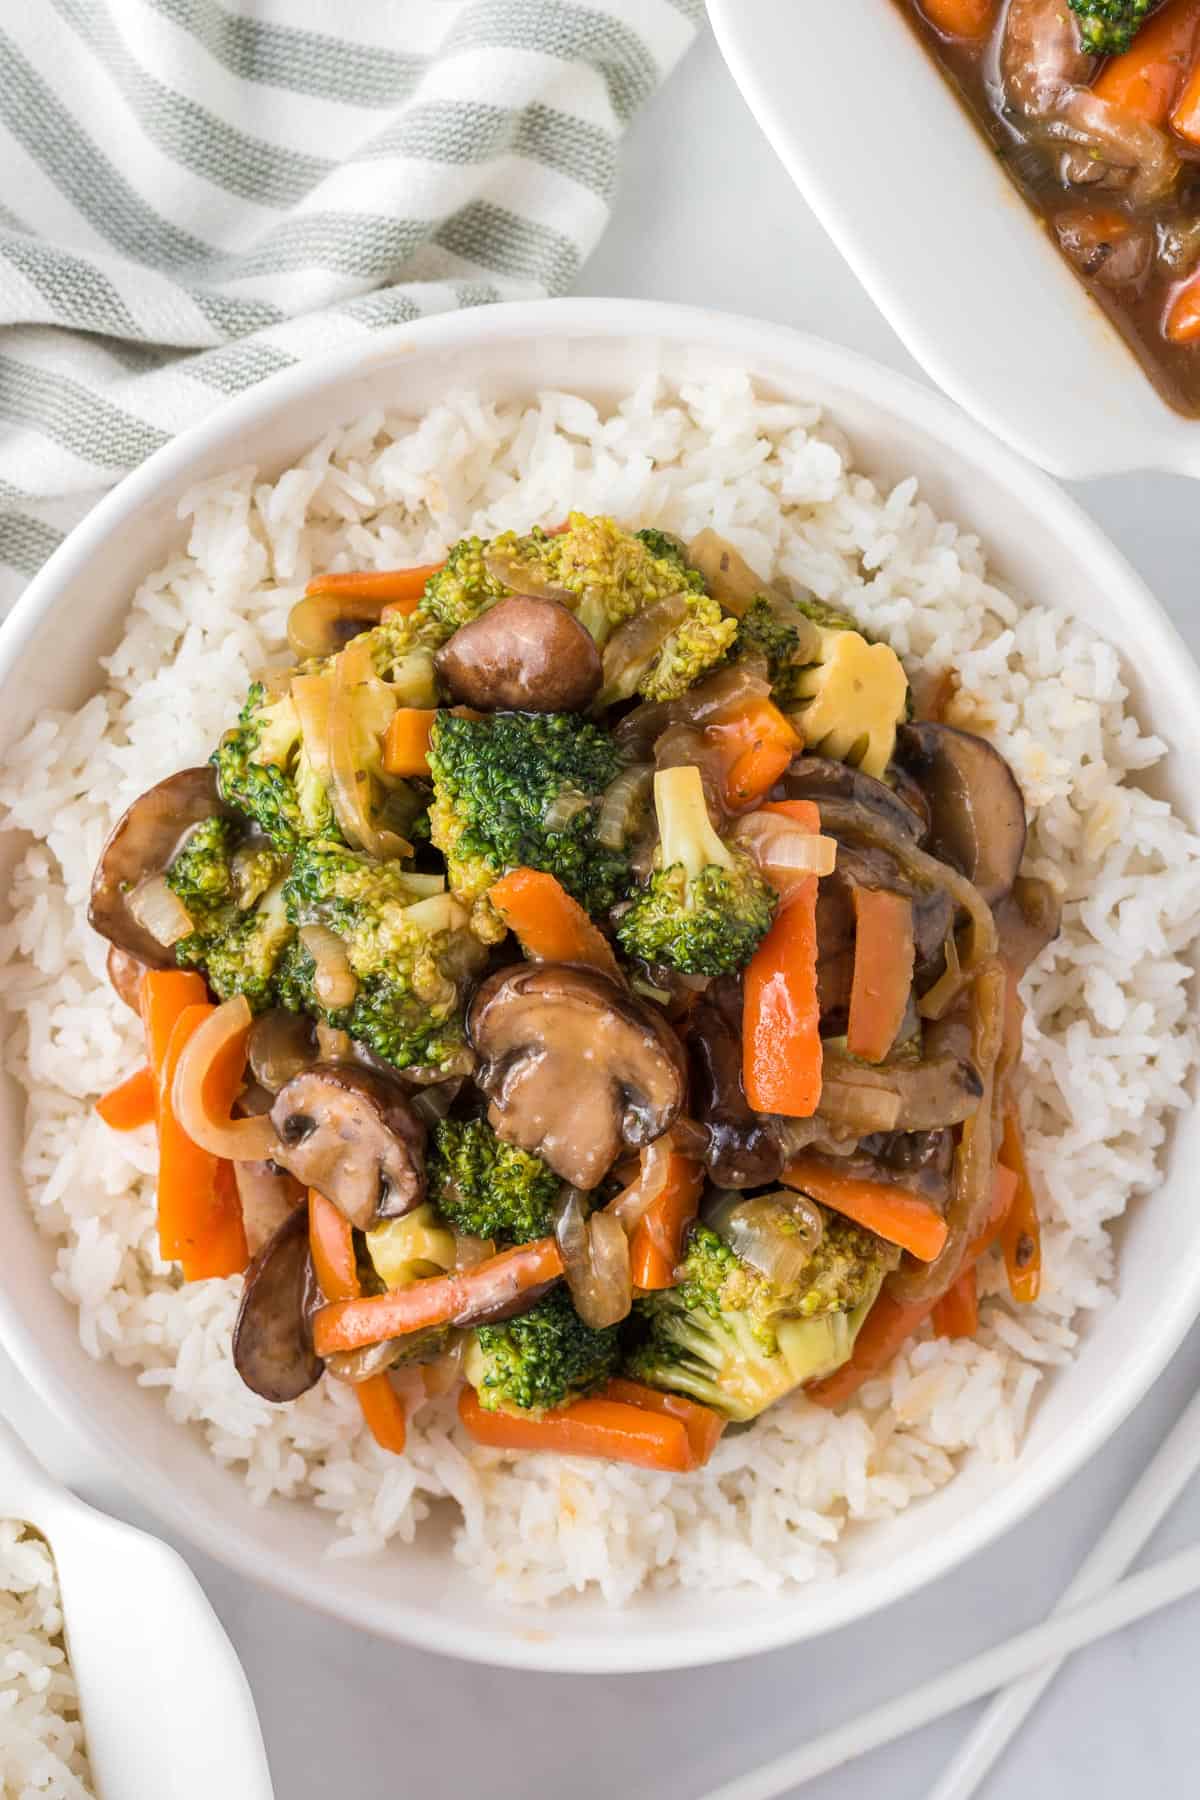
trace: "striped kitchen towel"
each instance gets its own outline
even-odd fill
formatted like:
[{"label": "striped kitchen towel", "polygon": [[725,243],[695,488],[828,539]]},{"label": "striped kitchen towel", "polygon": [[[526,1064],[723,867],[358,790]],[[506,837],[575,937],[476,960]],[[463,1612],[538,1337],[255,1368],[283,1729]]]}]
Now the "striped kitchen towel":
[{"label": "striped kitchen towel", "polygon": [[6,0],[0,7],[0,611],[106,487],[223,398],[300,359],[372,330],[451,307],[563,293],[601,234],[614,197],[619,137],[632,115],[690,45],[702,13],[702,0]]}]

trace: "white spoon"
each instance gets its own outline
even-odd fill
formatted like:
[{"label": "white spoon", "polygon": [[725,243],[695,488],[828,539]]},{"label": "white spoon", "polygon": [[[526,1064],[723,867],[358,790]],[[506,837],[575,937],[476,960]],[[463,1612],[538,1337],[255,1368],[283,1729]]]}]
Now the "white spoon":
[{"label": "white spoon", "polygon": [[94,1785],[102,1800],[233,1800],[273,1800],[273,1791],[252,1695],[235,1652],[196,1579],[176,1552],[144,1533],[104,1516],[52,1482],[0,1419],[0,1517],[22,1520],[41,1534],[50,1546],[59,1579],[67,1649],[75,1680]]}]

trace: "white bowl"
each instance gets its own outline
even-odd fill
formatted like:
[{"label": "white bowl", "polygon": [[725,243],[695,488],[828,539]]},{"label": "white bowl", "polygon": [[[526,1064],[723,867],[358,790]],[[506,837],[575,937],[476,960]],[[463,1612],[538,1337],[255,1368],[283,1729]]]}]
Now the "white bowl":
[{"label": "white bowl", "polygon": [[[397,328],[262,383],[159,452],[96,508],[35,580],[0,636],[3,733],[18,735],[44,706],[77,706],[97,685],[96,657],[113,646],[134,584],[181,543],[177,498],[196,480],[253,460],[272,476],[328,428],[384,403],[419,412],[453,385],[475,384],[498,397],[558,384],[600,400],[617,396],[653,368],[675,377],[741,366],[770,393],[825,403],[854,440],[861,466],[887,481],[915,472],[933,507],[978,529],[999,575],[1038,598],[1078,604],[1126,656],[1141,716],[1173,747],[1164,790],[1193,822],[1196,810],[1182,778],[1200,757],[1200,684],[1187,652],[1153,598],[1075,504],[940,398],[855,355],[778,327],[684,309],[597,299],[482,308]],[[778,1594],[673,1592],[640,1596],[621,1613],[583,1597],[538,1614],[501,1608],[456,1565],[437,1531],[372,1565],[325,1558],[330,1521],[308,1505],[250,1506],[241,1478],[216,1465],[197,1436],[169,1424],[159,1399],[113,1365],[92,1363],[78,1345],[74,1315],[50,1288],[51,1247],[39,1237],[19,1195],[20,1098],[10,1083],[0,1118],[0,1269],[0,1340],[44,1397],[85,1433],[147,1506],[214,1557],[295,1597],[383,1634],[480,1661],[555,1671],[627,1671],[707,1663],[799,1640],[863,1616],[941,1574],[1029,1512],[1108,1437],[1166,1363],[1200,1306],[1200,1224],[1190,1172],[1200,1155],[1200,1119],[1190,1113],[1175,1129],[1164,1184],[1121,1229],[1119,1298],[1086,1326],[1079,1361],[1049,1378],[1019,1459],[1007,1468],[971,1458],[955,1482],[893,1521],[857,1528],[846,1537],[846,1571],[835,1581]]]},{"label": "white bowl", "polygon": [[1187,420],[1165,404],[1127,346],[1051,243],[1049,236],[903,16],[908,0],[839,0],[798,9],[792,0],[708,0],[710,17],[723,54],[755,118],[821,222],[913,355],[950,396],[1016,448],[1062,478],[1081,479],[1138,468],[1158,468],[1200,476],[1200,420]]}]

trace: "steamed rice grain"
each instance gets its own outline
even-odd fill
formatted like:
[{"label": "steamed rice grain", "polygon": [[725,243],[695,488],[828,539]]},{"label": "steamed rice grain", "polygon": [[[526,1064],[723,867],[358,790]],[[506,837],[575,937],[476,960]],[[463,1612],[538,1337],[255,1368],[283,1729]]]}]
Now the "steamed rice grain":
[{"label": "steamed rice grain", "polygon": [[68,1661],[56,1569],[47,1543],[20,1520],[0,1519],[0,1795],[20,1800],[94,1800],[75,1683]]},{"label": "steamed rice grain", "polygon": [[[39,1225],[58,1242],[56,1285],[77,1309],[84,1348],[134,1369],[179,1424],[202,1431],[219,1460],[241,1471],[254,1503],[305,1498],[331,1515],[330,1554],[372,1555],[411,1540],[435,1507],[454,1509],[456,1557],[503,1598],[537,1604],[591,1586],[619,1602],[643,1585],[776,1586],[831,1576],[846,1523],[883,1517],[947,1483],[968,1448],[1000,1461],[1015,1456],[1039,1383],[1074,1352],[1078,1313],[1102,1305],[1114,1271],[1106,1224],[1154,1184],[1170,1111],[1185,1104],[1198,1046],[1189,1015],[1187,956],[1200,930],[1200,841],[1137,781],[1165,752],[1132,715],[1116,653],[1064,609],[1028,603],[991,582],[978,540],[933,514],[910,479],[885,492],[854,471],[847,442],[816,407],[759,400],[741,374],[677,391],[650,379],[605,414],[580,397],[551,391],[524,405],[455,394],[420,420],[376,414],[326,438],[273,483],[246,467],[196,487],[181,504],[188,546],[141,584],[101,692],[77,713],[39,719],[0,779],[9,825],[31,833],[0,935],[7,1000],[16,1017],[8,1062],[30,1094],[24,1175]],[[758,566],[848,608],[913,665],[961,674],[949,721],[986,734],[1011,761],[1032,810],[1027,867],[1062,890],[1064,931],[1027,978],[1025,1119],[1030,1159],[1046,1190],[1043,1296],[1034,1308],[1010,1308],[1001,1267],[983,1270],[983,1324],[977,1342],[915,1341],[842,1417],[796,1398],[720,1444],[707,1470],[688,1477],[470,1448],[446,1401],[417,1410],[404,1459],[375,1448],[348,1389],[328,1380],[291,1407],[275,1408],[243,1388],[228,1356],[240,1282],[185,1285],[156,1256],[151,1134],[113,1135],[91,1114],[91,1101],[140,1060],[139,1030],[104,981],[104,948],[83,917],[91,870],[109,824],[149,784],[208,755],[255,675],[286,658],[286,613],[314,571],[429,562],[459,535],[555,523],[569,506],[690,535],[711,524]]]}]

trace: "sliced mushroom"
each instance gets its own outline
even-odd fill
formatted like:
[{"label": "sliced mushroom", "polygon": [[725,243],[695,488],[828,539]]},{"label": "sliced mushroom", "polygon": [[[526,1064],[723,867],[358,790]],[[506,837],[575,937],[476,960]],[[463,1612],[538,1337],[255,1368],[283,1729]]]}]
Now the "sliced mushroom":
[{"label": "sliced mushroom", "polygon": [[388,1078],[354,1063],[317,1063],[286,1082],[277,1096],[270,1115],[281,1144],[273,1159],[305,1185],[317,1189],[332,1201],[355,1228],[365,1230],[379,1220],[401,1216],[421,1204],[425,1196],[424,1127],[401,1088]]},{"label": "sliced mushroom", "polygon": [[228,811],[220,798],[214,769],[206,766],[179,771],[138,797],[119,820],[103,847],[93,880],[88,915],[93,928],[119,949],[155,969],[175,966],[174,954],[137,921],[128,900],[141,883],[166,870],[189,831],[203,820]]},{"label": "sliced mushroom", "polygon": [[640,1148],[665,1132],[683,1104],[686,1087],[685,1061],[680,1043],[663,1017],[596,969],[545,962],[498,971],[480,986],[470,1009],[467,1031],[482,1061],[475,1080],[490,1101],[489,1120],[499,1137],[543,1158],[565,1180],[588,1191],[598,1185],[624,1148]]},{"label": "sliced mushroom", "polygon": [[319,592],[306,595],[291,608],[287,623],[289,645],[298,659],[322,658],[337,654],[355,637],[378,623],[385,601],[364,596]]},{"label": "sliced mushroom", "polygon": [[295,1177],[271,1160],[233,1163],[234,1175],[241,1203],[248,1248],[254,1256],[305,1199],[305,1190]]},{"label": "sliced mushroom", "polygon": [[110,946],[106,963],[106,969],[110,983],[120,999],[135,1013],[140,1011],[141,981],[148,967],[141,959],[114,945]]},{"label": "sliced mushroom", "polygon": [[693,1007],[688,1017],[688,1043],[693,1115],[706,1130],[708,1142],[704,1157],[713,1182],[721,1188],[753,1187],[776,1181],[784,1162],[781,1143],[769,1120],[750,1108],[742,1084],[741,997],[735,983],[733,994],[725,993],[725,982],[712,984],[722,990],[714,995],[712,990]]},{"label": "sliced mushroom", "polygon": [[561,602],[521,595],[502,600],[472,622],[458,629],[438,652],[435,661],[438,674],[455,700],[481,710],[517,710],[533,712],[568,712],[586,709],[601,686],[602,658],[590,633]]},{"label": "sliced mushroom", "polygon": [[1005,758],[981,737],[932,721],[899,726],[896,759],[914,776],[926,794],[931,808],[931,852],[967,877],[992,907],[1012,888],[1024,852],[1026,833],[1024,797]]},{"label": "sliced mushroom", "polygon": [[885,783],[841,761],[826,757],[807,755],[794,758],[780,781],[777,792],[778,798],[820,800],[833,798],[852,802],[876,812],[891,829],[920,843],[928,830],[929,812],[919,788],[905,780],[903,788],[894,790]]},{"label": "sliced mushroom", "polygon": [[268,1401],[282,1403],[294,1400],[317,1383],[324,1366],[313,1348],[309,1322],[317,1290],[309,1250],[306,1211],[296,1208],[258,1252],[247,1271],[243,1295],[233,1333],[233,1361],[245,1385]]},{"label": "sliced mushroom", "polygon": [[940,1208],[948,1202],[952,1181],[954,1138],[948,1129],[905,1131],[867,1136],[857,1147],[862,1154],[842,1159],[831,1165],[841,1172],[894,1183],[917,1192]]},{"label": "sliced mushroom", "polygon": [[307,1015],[291,1012],[281,1008],[271,1008],[256,1019],[250,1034],[247,1053],[250,1067],[257,1082],[273,1096],[293,1077],[319,1058],[313,1022]]}]

